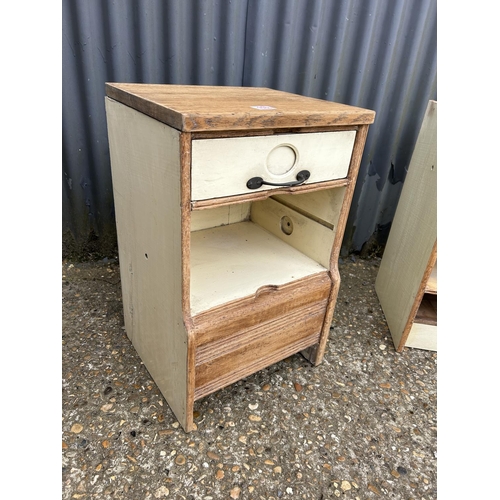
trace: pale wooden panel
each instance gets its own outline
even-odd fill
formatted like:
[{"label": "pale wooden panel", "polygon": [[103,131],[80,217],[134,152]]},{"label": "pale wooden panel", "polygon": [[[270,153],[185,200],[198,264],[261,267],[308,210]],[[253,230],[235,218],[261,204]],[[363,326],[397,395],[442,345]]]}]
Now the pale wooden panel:
[{"label": "pale wooden panel", "polygon": [[[306,134],[290,134],[250,137],[241,137],[214,139],[200,139],[192,141],[192,200],[199,200],[246,194],[275,189],[278,187],[264,185],[258,189],[251,190],[246,187],[247,181],[254,177],[261,177],[268,182],[279,183],[296,181],[297,172],[307,169],[311,175],[305,184],[311,184],[346,177],[350,163],[356,131],[349,131],[312,133]],[[273,171],[273,157],[270,153],[280,147],[285,150],[288,145],[296,150],[295,163],[288,158],[284,158],[283,162],[290,162],[291,171],[277,176]]]},{"label": "pale wooden panel", "polygon": [[243,222],[194,232],[191,235],[191,312],[193,316],[199,313],[228,302],[255,294],[259,288],[271,285],[281,285],[325,270],[325,268],[305,255],[293,248],[252,222]]},{"label": "pale wooden panel", "polygon": [[[253,203],[251,209],[251,220],[270,232],[287,244],[290,245],[328,269],[330,261],[330,257],[335,236],[335,231],[270,198],[269,199]],[[282,229],[282,218],[287,216],[290,220],[293,228],[291,234],[286,234]]]},{"label": "pale wooden panel", "polygon": [[437,262],[436,262],[432,269],[431,273],[428,279],[425,290],[426,293],[432,293],[437,294]]},{"label": "pale wooden panel", "polygon": [[405,344],[407,347],[418,348],[426,350],[437,351],[437,325],[429,325],[415,322],[412,326]]},{"label": "pale wooden panel", "polygon": [[324,100],[307,97],[267,88],[219,86],[149,84],[124,83],[106,83],[106,95],[178,129],[183,131],[252,130],[294,127],[319,127],[324,126],[372,124],[375,116],[374,111]]},{"label": "pale wooden panel", "polygon": [[381,263],[375,286],[384,313],[396,348],[399,349],[405,329],[412,320],[425,287],[423,280],[437,240],[437,103],[430,100],[426,112],[411,161]]},{"label": "pale wooden panel", "polygon": [[200,211],[193,211],[191,214],[191,231],[195,231],[244,221],[249,219],[250,213],[250,202],[240,204],[230,205],[212,208]]},{"label": "pale wooden panel", "polygon": [[106,105],[119,252],[125,323],[127,334],[148,370],[176,416],[185,428],[192,415],[186,415],[187,399],[187,333],[184,327],[182,308],[180,168],[179,132],[132,109],[106,98]]},{"label": "pale wooden panel", "polygon": [[333,229],[337,226],[344,199],[346,187],[342,186],[334,189],[327,189],[320,191],[309,193],[290,195],[279,195],[271,197],[283,204],[288,206],[314,220]]}]

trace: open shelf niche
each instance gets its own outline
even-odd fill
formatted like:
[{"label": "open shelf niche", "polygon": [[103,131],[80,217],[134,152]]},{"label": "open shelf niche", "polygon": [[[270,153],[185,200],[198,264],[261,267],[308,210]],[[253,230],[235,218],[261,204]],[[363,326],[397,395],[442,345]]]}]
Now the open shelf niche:
[{"label": "open shelf niche", "polygon": [[193,211],[191,217],[191,309],[193,316],[225,303],[252,296],[269,287],[277,287],[309,276],[328,272],[331,251],[346,186],[333,189],[303,194],[277,195],[264,200],[240,203],[201,210]]}]

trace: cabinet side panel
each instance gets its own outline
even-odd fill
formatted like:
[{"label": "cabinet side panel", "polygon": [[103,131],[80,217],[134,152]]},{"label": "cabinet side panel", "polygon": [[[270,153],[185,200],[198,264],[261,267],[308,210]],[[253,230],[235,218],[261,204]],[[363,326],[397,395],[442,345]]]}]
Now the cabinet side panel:
[{"label": "cabinet side panel", "polygon": [[185,426],[189,420],[186,414],[187,398],[187,349],[188,339],[182,316],[182,281],[180,163],[179,132],[128,107],[106,98],[106,104],[118,240],[125,322],[127,334],[148,370],[179,421]]},{"label": "cabinet side panel", "polygon": [[437,103],[431,100],[428,105],[409,168],[385,249],[376,281],[375,288],[387,321],[395,346],[399,351],[402,347],[403,335],[407,331],[422,295],[425,287],[422,283],[437,239]]}]

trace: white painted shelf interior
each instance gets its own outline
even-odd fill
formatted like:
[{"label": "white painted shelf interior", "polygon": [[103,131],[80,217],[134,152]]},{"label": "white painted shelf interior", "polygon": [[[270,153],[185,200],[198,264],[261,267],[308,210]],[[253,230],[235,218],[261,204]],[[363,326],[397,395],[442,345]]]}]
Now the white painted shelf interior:
[{"label": "white painted shelf interior", "polygon": [[254,295],[259,288],[267,286],[279,286],[317,273],[327,271],[325,267],[275,236],[252,221],[244,221],[231,224],[198,230],[191,233],[191,282],[190,287],[191,309],[193,315],[237,299]]}]

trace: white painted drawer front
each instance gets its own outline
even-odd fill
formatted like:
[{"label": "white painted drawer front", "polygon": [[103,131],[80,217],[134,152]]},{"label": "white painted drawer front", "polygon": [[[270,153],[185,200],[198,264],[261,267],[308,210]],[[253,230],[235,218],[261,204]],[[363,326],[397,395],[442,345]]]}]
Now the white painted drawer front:
[{"label": "white painted drawer front", "polygon": [[297,172],[308,169],[310,177],[304,184],[309,184],[347,177],[356,131],[330,132],[212,139],[198,139],[192,141],[192,168],[191,172],[192,200],[200,200],[245,194],[277,188],[277,186],[264,185],[257,189],[249,189],[246,184],[250,178],[261,177],[265,181],[276,183],[284,183],[296,181]]}]

